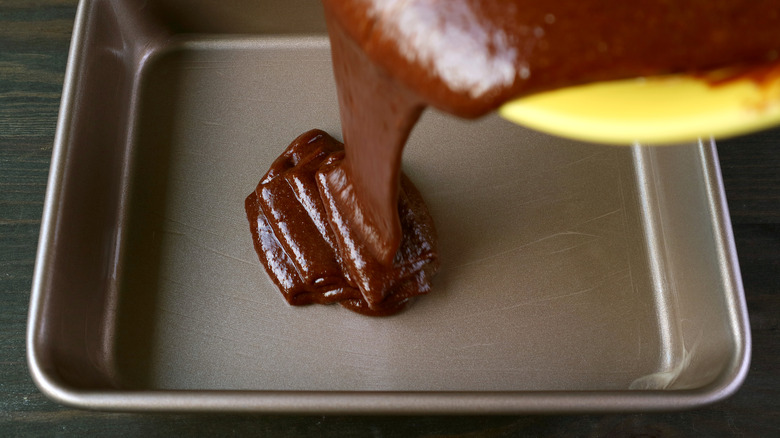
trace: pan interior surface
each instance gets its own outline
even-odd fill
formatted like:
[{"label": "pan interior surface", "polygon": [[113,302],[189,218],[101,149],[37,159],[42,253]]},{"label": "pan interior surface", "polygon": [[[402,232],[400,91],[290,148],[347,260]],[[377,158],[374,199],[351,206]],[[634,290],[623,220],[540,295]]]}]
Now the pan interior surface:
[{"label": "pan interior surface", "polygon": [[[268,9],[261,21],[246,21],[246,15],[205,2],[161,2],[152,9],[136,9],[127,2],[89,1],[82,3],[75,36],[83,43],[73,50],[58,134],[38,267],[31,324],[32,373],[70,390],[136,394],[133,408],[176,409],[157,402],[144,407],[143,395],[214,391],[423,392],[513,393],[532,401],[535,393],[569,394],[586,390],[592,394],[635,394],[644,390],[711,392],[739,381],[750,344],[742,312],[739,280],[722,199],[714,145],[704,142],[663,148],[602,146],[545,135],[492,116],[468,122],[428,110],[414,131],[404,154],[404,169],[421,191],[435,220],[440,240],[442,265],[431,293],[394,318],[368,318],[335,306],[289,307],[268,279],[254,252],[242,203],[273,160],[300,132],[317,127],[341,137],[328,45],[317,4],[301,1]],[[110,408],[122,408],[122,402],[112,399]]]}]

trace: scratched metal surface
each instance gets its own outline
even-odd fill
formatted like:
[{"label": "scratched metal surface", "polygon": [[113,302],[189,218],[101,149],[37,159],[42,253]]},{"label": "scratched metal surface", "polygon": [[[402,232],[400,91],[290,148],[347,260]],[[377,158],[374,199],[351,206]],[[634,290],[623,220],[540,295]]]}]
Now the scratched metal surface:
[{"label": "scratched metal surface", "polygon": [[[632,280],[631,259],[643,271],[641,230],[627,218],[640,212],[630,192],[635,190],[630,163],[631,151],[549,141],[494,118],[470,124],[431,114],[419,125],[405,157],[406,168],[428,201],[441,238],[443,264],[432,295],[419,300],[410,310],[394,318],[371,319],[334,307],[289,308],[268,280],[253,251],[242,202],[277,155],[301,131],[319,126],[337,135],[339,125],[334,92],[328,73],[328,50],[318,42],[314,48],[266,48],[263,41],[180,51],[158,62],[147,71],[150,108],[143,105],[132,185],[145,195],[134,198],[128,207],[130,236],[122,291],[143,291],[143,302],[122,315],[129,323],[118,325],[118,340],[146,338],[147,342],[127,343],[132,349],[118,348],[119,362],[130,366],[120,374],[134,384],[168,388],[375,389],[428,390],[626,388],[634,378],[656,371],[662,350],[650,288]],[[175,86],[188,91],[171,97],[175,109],[157,107],[158,96]],[[124,357],[136,357],[151,345],[149,362],[140,367]],[[159,136],[161,120],[172,117],[170,137]],[[152,309],[152,325],[134,325]]]},{"label": "scratched metal surface", "polygon": [[[404,156],[404,167],[429,204],[440,236],[442,264],[432,292],[397,317],[367,318],[334,306],[288,307],[266,276],[253,250],[242,202],[277,155],[302,131],[317,127],[341,137],[327,41],[324,36],[270,35],[175,34],[158,15],[95,1],[82,6],[82,27],[93,51],[76,52],[81,68],[70,72],[72,108],[64,107],[50,186],[31,313],[30,343],[33,375],[46,394],[66,403],[105,409],[269,409],[274,403],[265,391],[320,391],[316,397],[278,403],[278,410],[327,409],[327,392],[354,391],[378,394],[365,405],[346,400],[335,411],[405,412],[395,399],[383,399],[380,391],[471,394],[432,402],[433,412],[467,411],[474,394],[505,394],[484,405],[498,411],[596,410],[688,407],[722,398],[739,386],[748,362],[750,343],[739,276],[724,208],[714,147],[707,142],[662,149],[589,145],[546,136],[492,117],[465,122],[429,110],[415,129]],[[144,44],[126,50],[126,38],[112,38],[104,14]],[[92,59],[124,49],[131,53],[113,64]],[[226,391],[219,407],[202,397],[204,390]]]}]

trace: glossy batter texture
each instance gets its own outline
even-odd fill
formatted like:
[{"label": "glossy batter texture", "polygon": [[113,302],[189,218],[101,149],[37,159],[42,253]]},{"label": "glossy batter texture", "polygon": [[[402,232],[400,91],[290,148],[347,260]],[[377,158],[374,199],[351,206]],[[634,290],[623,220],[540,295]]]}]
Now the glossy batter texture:
[{"label": "glossy batter texture", "polygon": [[680,72],[699,72],[722,67],[749,67],[776,64],[780,55],[780,10],[777,0],[640,0],[632,1],[576,0],[323,0],[330,39],[345,149],[317,130],[299,137],[275,163],[246,203],[257,251],[270,274],[290,304],[339,302],[354,310],[370,314],[388,314],[399,310],[412,296],[427,293],[438,263],[433,223],[417,191],[401,173],[401,158],[406,141],[426,105],[464,117],[478,117],[519,96],[587,82]]},{"label": "glossy batter texture", "polygon": [[509,99],[528,94],[581,83],[681,72],[701,71],[730,66],[747,66],[777,62],[780,57],[780,6],[776,0],[646,0],[624,1],[590,0],[322,0],[331,26],[339,26],[375,64],[389,73],[427,104],[463,117],[475,117],[493,110]]},{"label": "glossy batter texture", "polygon": [[430,279],[438,267],[435,226],[420,194],[408,178],[402,175],[396,210],[403,232],[403,237],[391,263],[385,264],[377,260],[361,241],[355,237],[347,221],[351,211],[343,211],[333,203],[334,194],[325,181],[338,173],[344,157],[343,145],[322,131],[313,130],[299,136],[273,164],[256,188],[246,199],[245,205],[255,248],[266,270],[290,305],[339,303],[345,307],[366,315],[390,315],[402,310],[412,297],[430,292]]}]

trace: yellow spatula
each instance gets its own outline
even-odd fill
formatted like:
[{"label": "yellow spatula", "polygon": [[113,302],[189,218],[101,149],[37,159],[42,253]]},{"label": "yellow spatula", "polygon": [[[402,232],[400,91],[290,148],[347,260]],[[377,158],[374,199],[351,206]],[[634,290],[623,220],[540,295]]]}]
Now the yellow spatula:
[{"label": "yellow spatula", "polygon": [[738,76],[714,82],[712,74],[705,78],[683,75],[677,75],[604,82],[566,88],[530,96],[509,102],[499,109],[499,114],[510,121],[552,134],[592,142],[627,145],[638,141],[651,144],[685,142],[701,137],[724,138],[743,134],[780,124],[780,68],[763,77],[748,75]]}]

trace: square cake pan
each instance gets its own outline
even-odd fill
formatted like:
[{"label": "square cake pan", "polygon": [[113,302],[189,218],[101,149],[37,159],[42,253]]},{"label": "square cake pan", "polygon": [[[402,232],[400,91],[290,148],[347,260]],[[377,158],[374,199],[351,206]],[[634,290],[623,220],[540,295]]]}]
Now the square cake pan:
[{"label": "square cake pan", "polygon": [[745,303],[714,144],[710,141],[664,148],[589,145],[547,136],[491,117],[465,122],[429,109],[415,129],[404,157],[404,169],[425,196],[437,224],[443,262],[432,291],[397,317],[368,318],[335,306],[288,307],[263,270],[253,249],[243,202],[276,156],[301,132],[318,127],[340,137],[337,103],[320,6],[316,1],[184,1],[84,0],[79,7],[63,93],[33,285],[28,332],[28,357],[31,374],[43,393],[62,404],[100,410],[230,411],[318,413],[493,413],[647,411],[691,408],[724,399],[739,387],[747,373],[751,346]]}]

